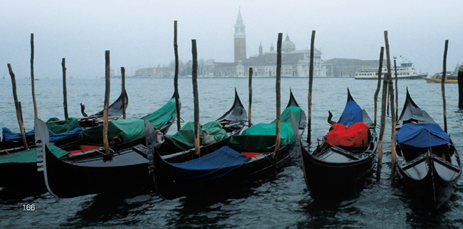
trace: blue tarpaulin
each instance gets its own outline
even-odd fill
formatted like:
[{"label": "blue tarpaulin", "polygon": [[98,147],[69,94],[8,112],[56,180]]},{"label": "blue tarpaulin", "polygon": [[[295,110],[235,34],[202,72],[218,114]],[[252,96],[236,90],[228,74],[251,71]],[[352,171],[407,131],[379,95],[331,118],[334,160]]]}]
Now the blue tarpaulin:
[{"label": "blue tarpaulin", "polygon": [[363,122],[363,114],[362,110],[358,104],[354,101],[351,101],[347,102],[343,112],[340,118],[337,123],[344,124],[342,125],[349,126],[358,122]]},{"label": "blue tarpaulin", "polygon": [[[52,142],[65,137],[79,134],[83,129],[80,127],[78,127],[68,132],[57,134],[53,133],[52,131],[48,129],[49,135],[49,141]],[[18,140],[22,139],[21,133],[13,133],[12,131],[5,127],[4,126],[2,130],[3,132],[3,140],[1,141],[9,141]],[[32,130],[25,133],[26,137],[35,135],[34,134],[34,130]]]},{"label": "blue tarpaulin", "polygon": [[180,163],[171,164],[177,167],[176,180],[186,180],[190,181],[197,180],[195,181],[213,179],[221,177],[233,171],[251,159],[232,149],[227,146],[224,146],[216,151],[200,158]]},{"label": "blue tarpaulin", "polygon": [[433,123],[407,123],[402,126],[397,132],[395,136],[395,141],[398,143],[407,145],[419,148],[426,148],[432,146],[437,146],[447,144],[449,143],[449,135],[442,130],[437,124]]}]

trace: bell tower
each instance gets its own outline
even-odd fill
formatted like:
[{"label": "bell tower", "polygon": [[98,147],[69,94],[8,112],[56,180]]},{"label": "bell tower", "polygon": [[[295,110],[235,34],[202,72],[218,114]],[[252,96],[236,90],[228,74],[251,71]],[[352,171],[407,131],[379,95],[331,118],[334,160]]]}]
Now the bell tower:
[{"label": "bell tower", "polygon": [[244,25],[240,10],[239,9],[238,15],[235,26],[234,27],[235,30],[234,35],[234,62],[238,64],[238,61],[246,59],[246,42],[245,25]]}]

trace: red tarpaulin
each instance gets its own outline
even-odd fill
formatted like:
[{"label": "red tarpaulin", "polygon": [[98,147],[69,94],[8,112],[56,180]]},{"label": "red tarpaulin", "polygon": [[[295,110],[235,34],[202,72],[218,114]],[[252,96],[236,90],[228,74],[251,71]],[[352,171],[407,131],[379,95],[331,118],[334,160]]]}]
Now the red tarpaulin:
[{"label": "red tarpaulin", "polygon": [[346,126],[342,124],[336,124],[332,125],[333,129],[327,134],[327,138],[326,142],[331,145],[334,146],[357,147],[364,147],[368,146],[368,132],[369,126],[362,122],[358,122],[351,125],[346,128]]}]

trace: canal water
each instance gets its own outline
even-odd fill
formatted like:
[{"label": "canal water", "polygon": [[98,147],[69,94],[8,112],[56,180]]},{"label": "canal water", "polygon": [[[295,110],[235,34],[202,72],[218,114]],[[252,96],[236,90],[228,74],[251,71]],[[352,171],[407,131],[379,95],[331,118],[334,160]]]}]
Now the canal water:
[{"label": "canal water", "polygon": [[[376,182],[376,173],[368,180],[363,190],[356,196],[342,201],[316,200],[312,197],[305,184],[298,157],[293,158],[292,162],[279,173],[276,180],[263,180],[237,187],[218,199],[213,199],[201,204],[186,198],[164,200],[151,190],[139,190],[133,193],[119,194],[102,193],[71,198],[56,198],[48,193],[18,198],[10,198],[0,191],[0,227],[24,228],[29,227],[51,228],[60,227],[128,227],[181,228],[199,227],[210,228],[358,228],[463,228],[463,177],[457,184],[456,191],[447,203],[437,212],[430,212],[412,201],[397,187],[391,184],[390,174],[391,123],[388,117],[384,145],[383,165],[380,180]],[[328,130],[327,115],[329,110],[334,114],[333,120],[337,120],[343,109],[347,98],[347,87],[359,105],[374,117],[374,94],[377,82],[350,78],[315,78],[313,83],[312,128],[311,137],[313,146],[305,145],[312,150],[316,143]],[[200,110],[200,122],[204,123],[217,118],[230,108],[233,102],[235,87],[244,105],[248,110],[248,78],[202,78],[198,81]],[[161,107],[173,94],[173,79],[143,79],[127,78],[126,84],[129,100],[127,111],[128,119],[141,117]],[[67,81],[68,110],[70,116],[81,117],[79,103],[85,104],[87,114],[95,113],[102,109],[104,101],[104,79],[82,79],[74,78]],[[423,80],[400,80],[398,84],[399,90],[399,115],[403,105],[407,87],[415,102],[443,127],[441,84],[427,83]],[[35,81],[39,118],[46,120],[51,117],[64,118],[62,79],[41,79]],[[272,122],[276,118],[275,78],[255,78],[253,82],[252,123]],[[458,89],[456,84],[446,84],[446,91],[448,131],[461,155],[463,151],[463,113],[457,113]],[[308,113],[308,78],[282,78],[281,83],[282,107],[286,106],[290,89],[304,111]],[[10,80],[1,80],[0,108],[2,115],[0,124],[18,132]],[[26,131],[33,129],[33,111],[30,80],[17,79],[18,96],[21,101]],[[181,116],[184,121],[193,121],[193,98],[191,78],[179,79],[179,87],[182,105]],[[117,98],[121,90],[121,79],[111,79],[111,102]],[[174,124],[168,134],[173,134],[177,128]],[[307,139],[307,130],[301,139]],[[12,174],[0,174],[5,177]]]}]

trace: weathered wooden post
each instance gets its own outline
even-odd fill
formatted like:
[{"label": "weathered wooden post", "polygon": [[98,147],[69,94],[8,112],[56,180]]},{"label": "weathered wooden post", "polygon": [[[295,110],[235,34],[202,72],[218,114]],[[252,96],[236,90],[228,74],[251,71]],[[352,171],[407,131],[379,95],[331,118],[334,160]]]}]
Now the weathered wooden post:
[{"label": "weathered wooden post", "polygon": [[396,93],[395,96],[395,116],[397,120],[398,114],[398,78],[397,71],[396,60],[394,59],[395,78],[395,90],[396,88],[395,93]]},{"label": "weathered wooden post", "polygon": [[446,40],[445,43],[445,47],[443,61],[443,70],[442,74],[441,87],[443,103],[443,109],[444,125],[444,129],[447,134],[447,125],[446,112],[446,108],[445,89],[446,71],[446,64],[448,45],[448,40]]},{"label": "weathered wooden post", "polygon": [[[278,35],[277,48],[277,57],[276,78],[276,140],[273,157],[274,164],[277,165],[277,153],[280,147],[280,130],[281,108],[281,94],[280,90],[281,80],[281,57],[282,37],[283,33],[279,33]],[[274,178],[276,178],[277,172],[277,167],[275,167],[274,174]]]},{"label": "weathered wooden post", "polygon": [[252,81],[253,69],[251,68],[249,68],[249,98],[248,115],[248,126],[249,128],[252,124],[251,120],[251,116],[252,112],[251,113],[252,105]]},{"label": "weathered wooden post", "polygon": [[377,87],[374,96],[374,125],[376,129],[377,123],[377,104],[378,96],[381,86],[382,65],[383,61],[384,47],[381,47],[379,64],[378,75]]},{"label": "weathered wooden post", "polygon": [[[391,185],[392,183],[394,178],[395,168],[395,156],[396,158],[395,151],[395,139],[396,127],[395,129],[396,123],[396,111],[395,107],[394,90],[393,84],[392,77],[388,77],[389,91],[390,104],[391,114],[391,163]],[[392,74],[391,73],[390,62],[390,57],[389,46],[388,43],[386,47],[387,47],[386,54],[387,52],[388,71],[388,75]],[[394,59],[395,77],[397,81],[397,75],[396,62]],[[386,38],[386,42],[388,42],[387,37]]]},{"label": "weathered wooden post", "polygon": [[108,126],[108,111],[110,96],[110,51],[106,49],[105,56],[105,66],[106,64],[105,71],[105,97],[104,104],[103,121],[104,119],[103,126],[103,143],[105,148],[105,152],[106,154],[110,154],[109,143],[108,136],[107,138]]},{"label": "weathered wooden post", "polygon": [[314,50],[315,30],[312,31],[311,42],[310,58],[309,75],[309,84],[308,103],[308,130],[307,141],[310,145],[311,141],[311,125],[312,97],[313,74],[313,62]]},{"label": "weathered wooden post", "polygon": [[30,59],[31,67],[31,83],[32,95],[34,110],[34,117],[37,118],[38,118],[37,104],[36,102],[35,91],[35,87],[34,64],[34,35],[35,34],[31,33],[31,61]]},{"label": "weathered wooden post", "polygon": [[[121,67],[121,72],[122,88],[122,92],[125,92],[125,68],[123,67]],[[124,95],[122,107],[123,109],[123,119],[126,119],[126,98]]]},{"label": "weathered wooden post", "polygon": [[[378,161],[377,172],[377,180],[379,181],[381,176],[382,158],[383,144],[383,140],[385,128],[386,118],[386,111],[387,91],[387,85],[389,77],[391,77],[387,73],[383,79],[382,104],[381,109],[380,135],[379,136]],[[390,51],[389,50],[388,46],[387,31],[386,32],[385,30],[384,35],[386,46],[386,52]],[[390,65],[388,63],[388,69],[390,69]]]},{"label": "weathered wooden post", "polygon": [[63,101],[64,111],[65,119],[69,118],[68,117],[67,100],[67,93],[66,72],[67,68],[66,70],[65,58],[62,58],[62,62],[63,80]]},{"label": "weathered wooden post", "polygon": [[458,76],[458,83],[459,99],[459,104],[458,106],[460,110],[463,110],[463,64],[462,64],[459,69]]},{"label": "weathered wooden post", "polygon": [[178,53],[177,34],[177,21],[174,21],[174,42],[175,62],[175,66],[174,85],[174,94],[176,107],[177,121],[177,130],[180,130],[181,128],[180,109],[179,92],[178,87],[179,67],[179,57]]},{"label": "weathered wooden post", "polygon": [[15,75],[13,71],[10,63],[7,64],[9,71],[9,73],[11,77],[13,90],[13,95],[15,104],[16,114],[21,134],[24,147],[25,151],[26,150],[30,149],[28,148],[27,139],[26,141],[24,126],[22,121],[21,108],[20,102],[18,101],[17,92],[16,86]]},{"label": "weathered wooden post", "polygon": [[194,122],[195,132],[194,130],[195,136],[195,153],[197,157],[200,157],[200,147],[199,126],[199,99],[198,95],[197,74],[197,53],[196,40],[192,39],[192,54],[193,58],[192,75],[193,86],[194,108]]}]

